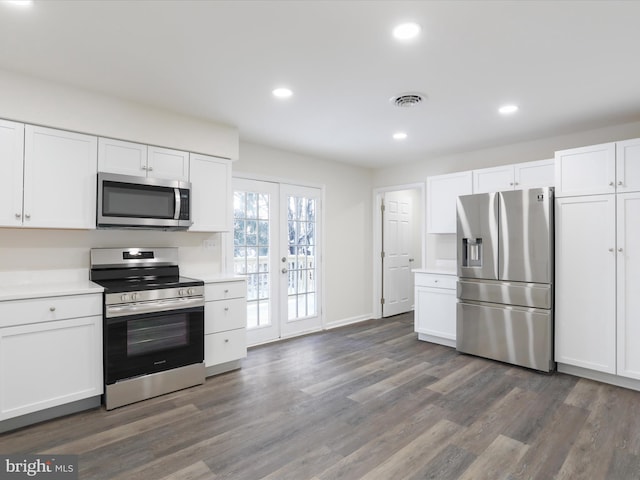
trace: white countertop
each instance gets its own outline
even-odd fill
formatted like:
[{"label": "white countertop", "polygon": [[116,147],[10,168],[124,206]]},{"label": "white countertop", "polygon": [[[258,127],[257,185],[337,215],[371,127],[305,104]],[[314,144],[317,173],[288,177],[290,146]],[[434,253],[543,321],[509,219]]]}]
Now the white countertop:
[{"label": "white countertop", "polygon": [[198,275],[188,275],[188,276],[202,280],[206,283],[213,283],[231,281],[245,281],[247,276],[238,275],[230,273],[231,274],[221,273],[216,274]]},{"label": "white countertop", "polygon": [[0,301],[14,300],[36,298],[71,295],[99,293],[103,293],[103,287],[88,280],[80,280],[76,281],[47,283],[23,283],[10,286],[6,285],[0,285]]},{"label": "white countertop", "polygon": [[82,294],[102,293],[104,288],[90,281],[88,269],[61,269],[59,270],[37,270],[0,272],[0,301]]},{"label": "white countertop", "polygon": [[457,276],[457,271],[446,268],[439,268],[435,267],[433,268],[425,268],[413,269],[412,272],[417,273],[433,274],[448,275]]}]

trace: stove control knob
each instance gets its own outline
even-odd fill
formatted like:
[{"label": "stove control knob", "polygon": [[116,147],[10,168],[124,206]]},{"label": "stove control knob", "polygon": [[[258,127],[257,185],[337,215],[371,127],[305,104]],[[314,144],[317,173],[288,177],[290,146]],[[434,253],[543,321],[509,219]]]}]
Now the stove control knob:
[{"label": "stove control knob", "polygon": [[178,294],[180,296],[184,296],[185,294],[185,290],[183,289],[179,289]]},{"label": "stove control knob", "polygon": [[193,288],[189,288],[188,290],[188,294],[190,295],[194,295],[195,294],[195,290]]},{"label": "stove control knob", "polygon": [[138,299],[138,293],[132,293],[131,298],[134,301]]},{"label": "stove control knob", "polygon": [[124,302],[128,301],[128,297],[129,298],[127,294],[122,294],[121,297],[121,301]]}]

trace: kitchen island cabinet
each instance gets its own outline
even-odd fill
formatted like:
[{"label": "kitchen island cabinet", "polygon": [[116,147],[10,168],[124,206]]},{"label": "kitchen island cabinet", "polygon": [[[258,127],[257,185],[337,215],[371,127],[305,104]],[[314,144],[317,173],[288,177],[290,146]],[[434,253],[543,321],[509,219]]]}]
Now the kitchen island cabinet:
[{"label": "kitchen island cabinet", "polygon": [[100,396],[103,392],[102,355],[102,293],[97,293],[67,295],[0,301],[0,431],[5,431],[49,418],[100,405]]},{"label": "kitchen island cabinet", "polygon": [[205,365],[207,372],[207,376],[213,375],[239,368],[241,359],[246,357],[247,353],[246,340],[246,320],[247,316],[246,293],[246,282],[244,278],[222,276],[216,279],[205,279]]}]

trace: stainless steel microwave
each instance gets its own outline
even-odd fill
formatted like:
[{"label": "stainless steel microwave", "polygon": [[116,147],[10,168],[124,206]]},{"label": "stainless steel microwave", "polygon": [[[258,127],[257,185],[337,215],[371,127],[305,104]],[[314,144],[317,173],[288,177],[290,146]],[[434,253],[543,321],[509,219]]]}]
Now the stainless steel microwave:
[{"label": "stainless steel microwave", "polygon": [[191,226],[191,184],[187,182],[123,175],[98,172],[97,223],[97,228],[131,228],[177,230],[185,230]]}]

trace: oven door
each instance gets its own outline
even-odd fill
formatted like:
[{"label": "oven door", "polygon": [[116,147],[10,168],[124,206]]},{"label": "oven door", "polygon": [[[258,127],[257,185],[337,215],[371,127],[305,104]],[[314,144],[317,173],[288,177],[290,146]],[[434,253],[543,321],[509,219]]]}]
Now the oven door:
[{"label": "oven door", "polygon": [[150,306],[142,309],[148,312],[128,315],[121,313],[111,319],[105,314],[104,327],[105,384],[109,385],[119,381],[142,375],[159,372],[204,361],[204,300],[201,306],[153,312]]}]

